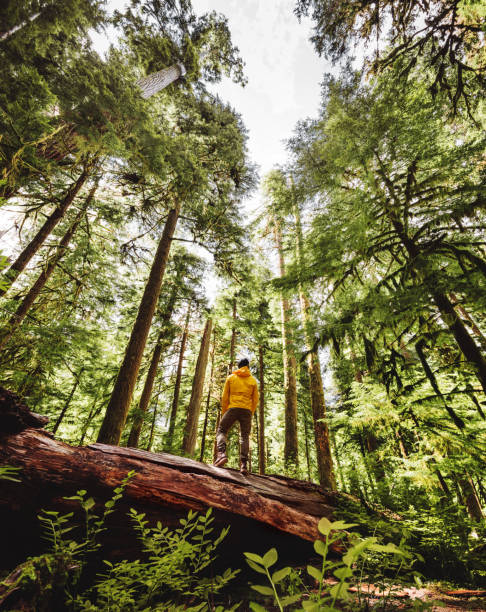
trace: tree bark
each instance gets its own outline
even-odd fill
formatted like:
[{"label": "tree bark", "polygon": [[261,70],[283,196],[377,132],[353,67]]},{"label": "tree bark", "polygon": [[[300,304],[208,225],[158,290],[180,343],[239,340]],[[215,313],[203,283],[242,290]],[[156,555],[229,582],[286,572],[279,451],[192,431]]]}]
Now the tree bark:
[{"label": "tree bark", "polygon": [[233,371],[235,363],[236,334],[236,329],[235,324],[237,312],[237,299],[234,295],[232,302],[232,320],[233,324],[232,329],[230,347],[230,359],[228,367],[228,375],[231,375]]},{"label": "tree bark", "polygon": [[260,388],[259,401],[258,424],[258,452],[259,474],[264,475],[266,468],[265,445],[265,380],[264,357],[262,345],[259,345],[259,366]]},{"label": "tree bark", "polygon": [[178,408],[179,399],[184,357],[188,334],[190,315],[191,304],[189,304],[186,317],[179,355],[176,377],[169,421],[169,426],[167,436],[166,448],[171,451],[173,447],[173,438],[175,427]]},{"label": "tree bark", "polygon": [[133,394],[142,358],[153,317],[158,301],[172,240],[179,216],[181,203],[179,199],[169,212],[155,256],[147,283],[142,297],[137,316],[113,390],[98,437],[98,442],[118,445],[120,440]]},{"label": "tree bark", "polygon": [[211,359],[211,364],[210,373],[209,384],[206,402],[206,407],[204,423],[203,430],[201,438],[201,442],[200,457],[199,459],[202,463],[204,456],[205,446],[209,413],[210,405],[211,394],[213,386],[214,367],[215,349],[215,330],[213,330],[213,339]]},{"label": "tree bark", "polygon": [[22,300],[17,309],[8,322],[4,332],[0,338],[0,350],[7,344],[15,332],[21,325],[39,295],[64,255],[67,247],[71,241],[89,206],[93,198],[98,185],[95,184],[87,197],[85,202],[78,212],[73,222],[62,238],[55,253],[43,268],[41,273],[26,295]]},{"label": "tree bark", "polygon": [[187,411],[187,418],[183,438],[182,451],[188,455],[193,455],[196,447],[198,424],[202,394],[203,390],[207,366],[212,326],[212,320],[208,319],[205,325],[202,338],[193,381],[191,396]]},{"label": "tree bark", "polygon": [[[152,393],[153,388],[162,351],[171,343],[172,339],[166,337],[164,342],[164,328],[159,333],[148,370],[138,408],[135,414],[127,443],[128,447],[138,448],[140,435]],[[162,317],[162,324],[166,325],[171,319],[177,296],[177,288],[174,286],[164,313]]]},{"label": "tree bark", "polygon": [[[289,316],[290,306],[288,300],[281,293],[281,319],[283,351],[285,403],[285,433],[284,460],[286,467],[294,466],[298,466],[298,444],[297,421],[297,401],[296,378],[296,361],[293,348],[292,335],[289,322]],[[277,222],[275,225],[275,240],[279,258],[279,269],[280,277],[285,277],[285,266],[283,252],[282,239],[280,226]]]},{"label": "tree bark", "polygon": [[4,295],[37,252],[44,243],[47,238],[65,214],[89,176],[89,169],[85,168],[76,181],[70,187],[62,200],[51,214],[49,215],[44,223],[30,242],[23,250],[5,273],[6,278],[10,281],[9,287],[0,290],[0,296]]},{"label": "tree bark", "polygon": [[459,479],[459,484],[463,494],[463,498],[468,512],[471,518],[475,521],[480,522],[484,517],[480,503],[473,483],[469,475],[467,474]]},{"label": "tree bark", "polygon": [[169,67],[148,75],[148,76],[138,80],[137,83],[141,90],[141,97],[146,99],[157,93],[178,79],[186,74],[186,69],[182,63],[178,63]]},{"label": "tree bark", "polygon": [[67,399],[56,421],[52,430],[52,433],[55,434],[60,426],[69,407],[76,391],[80,383],[82,372],[83,374],[84,368],[83,366],[79,372],[79,373],[75,375],[75,382]]},{"label": "tree bark", "polygon": [[299,294],[302,320],[308,353],[307,357],[311,404],[314,428],[314,436],[320,485],[335,491],[336,486],[328,426],[326,420],[326,409],[319,357],[316,350],[313,350],[314,344],[314,327],[309,300],[304,290],[301,275],[305,266],[304,255],[302,226],[299,206],[293,193],[293,203],[296,231],[296,252],[299,271]]}]

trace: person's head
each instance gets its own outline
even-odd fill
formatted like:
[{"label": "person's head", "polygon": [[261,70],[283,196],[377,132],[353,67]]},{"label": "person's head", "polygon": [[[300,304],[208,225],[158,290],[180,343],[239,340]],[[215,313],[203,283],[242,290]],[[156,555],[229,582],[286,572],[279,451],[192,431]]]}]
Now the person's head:
[{"label": "person's head", "polygon": [[244,359],[240,359],[237,364],[238,368],[241,368],[245,366],[249,366],[249,360],[246,358],[242,358]]}]

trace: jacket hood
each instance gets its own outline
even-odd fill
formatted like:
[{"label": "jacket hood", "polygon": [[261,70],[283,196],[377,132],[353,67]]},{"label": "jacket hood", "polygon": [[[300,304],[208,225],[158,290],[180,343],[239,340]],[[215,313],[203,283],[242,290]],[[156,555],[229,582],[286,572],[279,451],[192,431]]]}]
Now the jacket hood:
[{"label": "jacket hood", "polygon": [[244,366],[234,371],[233,374],[235,374],[242,377],[247,377],[251,375],[250,371],[248,366]]}]

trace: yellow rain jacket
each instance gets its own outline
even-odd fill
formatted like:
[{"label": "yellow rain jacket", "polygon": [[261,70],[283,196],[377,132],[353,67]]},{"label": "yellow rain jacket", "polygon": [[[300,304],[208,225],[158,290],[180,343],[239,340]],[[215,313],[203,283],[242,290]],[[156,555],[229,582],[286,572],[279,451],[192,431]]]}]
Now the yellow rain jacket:
[{"label": "yellow rain jacket", "polygon": [[227,378],[224,387],[221,401],[222,415],[230,408],[246,408],[254,412],[258,403],[259,397],[257,382],[250,372],[248,366],[244,366],[236,370]]}]

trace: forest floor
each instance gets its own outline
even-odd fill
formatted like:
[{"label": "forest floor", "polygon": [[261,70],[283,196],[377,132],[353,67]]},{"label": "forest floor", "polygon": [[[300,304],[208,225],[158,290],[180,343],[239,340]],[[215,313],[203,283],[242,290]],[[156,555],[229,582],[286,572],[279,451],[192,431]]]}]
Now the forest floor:
[{"label": "forest floor", "polygon": [[381,592],[380,587],[373,584],[362,583],[359,587],[351,587],[350,592],[361,592],[358,601],[367,602],[369,610],[404,610],[421,609],[414,606],[413,601],[428,602],[434,606],[429,609],[433,612],[451,612],[456,610],[471,611],[486,611],[486,590],[455,589],[445,588],[438,585],[425,585],[421,588],[387,585],[385,592]]}]

